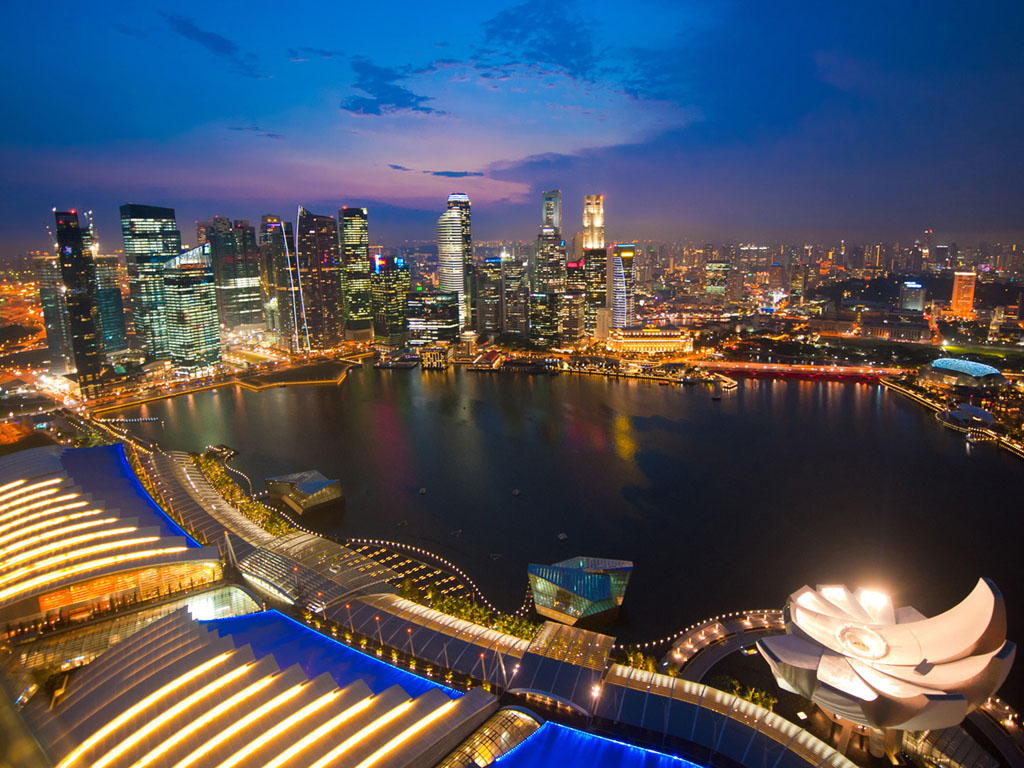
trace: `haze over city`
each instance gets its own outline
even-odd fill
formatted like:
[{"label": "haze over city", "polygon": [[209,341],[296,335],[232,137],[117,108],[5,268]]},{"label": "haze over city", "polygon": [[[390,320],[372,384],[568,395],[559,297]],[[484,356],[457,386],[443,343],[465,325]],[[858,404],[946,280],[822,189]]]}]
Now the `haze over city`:
[{"label": "haze over city", "polygon": [[[92,208],[107,241],[118,231],[117,206],[127,201],[175,206],[181,221],[203,220],[216,213],[241,219],[349,204],[369,206],[376,240],[430,239],[438,205],[452,191],[467,192],[474,201],[474,229],[479,240],[531,238],[540,190],[560,187],[571,202],[594,190],[608,195],[610,240],[646,238],[723,241],[910,240],[926,228],[960,243],[1020,236],[1024,146],[1020,7],[1013,4],[875,3],[841,6],[806,3],[671,2],[547,2],[465,4],[445,15],[428,3],[328,4],[299,11],[279,4],[251,3],[117,6],[62,2],[11,7],[0,57],[12,109],[0,128],[3,254],[46,246],[44,226],[50,206]],[[578,227],[579,210],[567,204],[566,219]]]}]

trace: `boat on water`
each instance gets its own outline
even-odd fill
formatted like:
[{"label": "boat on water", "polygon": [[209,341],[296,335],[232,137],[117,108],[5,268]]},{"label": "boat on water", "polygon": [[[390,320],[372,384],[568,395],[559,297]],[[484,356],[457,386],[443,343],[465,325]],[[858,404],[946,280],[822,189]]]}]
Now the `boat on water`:
[{"label": "boat on water", "polygon": [[558,540],[563,541],[568,540],[568,535],[564,532],[562,532],[557,535]]}]

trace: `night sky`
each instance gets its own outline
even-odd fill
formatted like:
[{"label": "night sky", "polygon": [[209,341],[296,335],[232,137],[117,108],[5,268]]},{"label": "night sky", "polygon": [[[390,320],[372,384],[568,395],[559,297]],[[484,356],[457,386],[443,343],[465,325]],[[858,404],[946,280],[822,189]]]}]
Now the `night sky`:
[{"label": "night sky", "polygon": [[2,35],[4,117],[0,121],[1,255],[48,245],[44,228],[52,206],[94,208],[107,247],[120,247],[117,206],[127,201],[176,207],[186,243],[195,240],[191,221],[217,214],[256,220],[265,212],[293,218],[297,203],[330,214],[341,204],[370,206],[371,238],[393,246],[405,238],[433,239],[435,220],[449,191],[465,191],[473,200],[475,239],[535,237],[541,189],[564,189],[566,231],[579,230],[583,193],[605,193],[609,239],[655,238],[705,240],[911,239],[930,226],[940,240],[1019,239],[1024,232],[1024,14],[1019,2],[931,2],[837,3],[542,0],[537,2],[149,3],[65,2],[7,4]]}]

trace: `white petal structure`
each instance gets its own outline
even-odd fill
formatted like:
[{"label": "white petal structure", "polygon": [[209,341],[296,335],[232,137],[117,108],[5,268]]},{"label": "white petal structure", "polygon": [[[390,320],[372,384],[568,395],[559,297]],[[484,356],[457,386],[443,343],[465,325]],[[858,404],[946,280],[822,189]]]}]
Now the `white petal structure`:
[{"label": "white petal structure", "polygon": [[954,608],[928,619],[911,607],[894,608],[887,595],[862,588],[854,593],[842,586],[804,587],[791,595],[786,608],[787,634],[758,640],[757,646],[782,688],[809,698],[830,712],[863,725],[906,730],[942,729],[956,724],[998,690],[1010,670],[1015,654],[1015,645],[1007,641],[1005,607],[1001,594],[989,579],[980,579],[971,593]]}]

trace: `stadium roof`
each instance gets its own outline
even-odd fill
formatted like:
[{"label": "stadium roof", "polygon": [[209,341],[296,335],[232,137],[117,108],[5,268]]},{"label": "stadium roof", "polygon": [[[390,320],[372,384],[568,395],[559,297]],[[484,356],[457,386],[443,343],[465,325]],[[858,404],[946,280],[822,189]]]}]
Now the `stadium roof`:
[{"label": "stadium roof", "polygon": [[991,366],[984,364],[956,358],[940,358],[931,363],[932,368],[960,373],[976,378],[981,378],[987,376],[1000,374],[999,370]]},{"label": "stadium roof", "polygon": [[232,768],[236,766],[377,766],[434,765],[498,706],[495,698],[478,687],[463,695],[400,670],[306,628],[274,611],[232,619],[198,622],[183,610],[155,622],[113,647],[71,679],[64,695],[51,708],[49,696],[36,696],[22,712],[44,749],[59,768],[126,768],[130,766],[183,766]]}]

